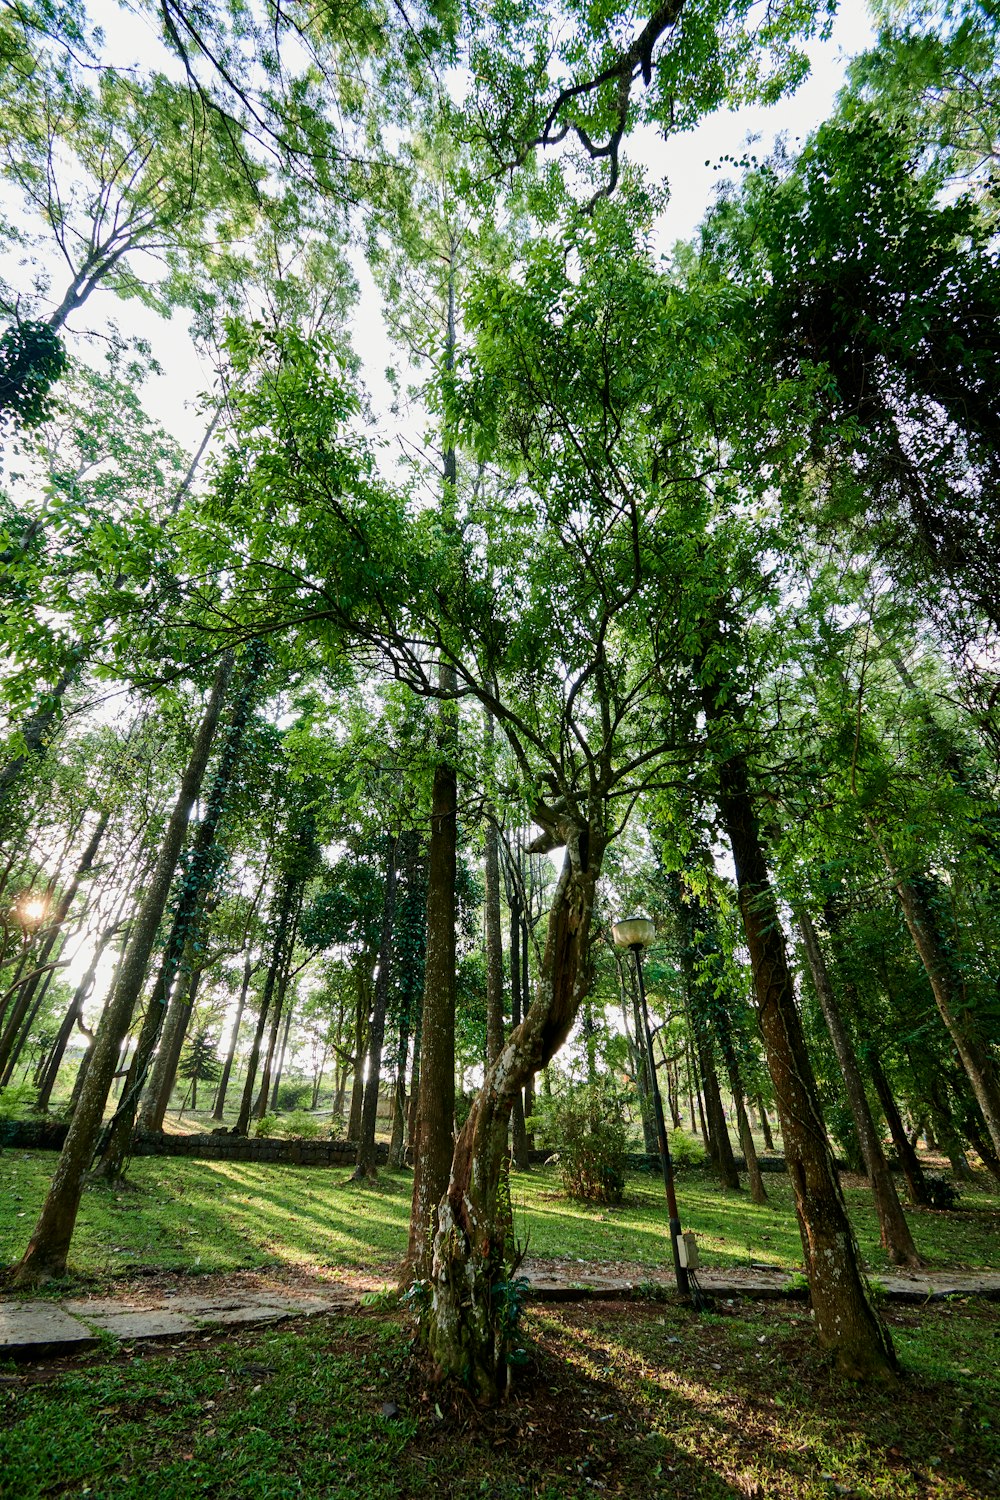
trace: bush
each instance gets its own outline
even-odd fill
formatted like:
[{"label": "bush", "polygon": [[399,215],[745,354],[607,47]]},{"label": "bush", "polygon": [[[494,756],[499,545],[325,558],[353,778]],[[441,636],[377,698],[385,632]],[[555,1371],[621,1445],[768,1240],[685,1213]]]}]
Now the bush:
[{"label": "bush", "polygon": [[309,1108],[312,1103],[313,1088],[311,1083],[304,1080],[300,1081],[290,1080],[279,1084],[277,1103],[278,1108],[283,1111],[300,1111]]},{"label": "bush", "polygon": [[323,1131],[323,1125],[315,1116],[303,1110],[296,1110],[281,1122],[282,1133],[288,1137],[302,1139],[316,1139]]},{"label": "bush", "polygon": [[704,1165],[707,1160],[707,1155],[701,1140],[680,1129],[673,1129],[669,1135],[669,1146],[672,1162],[677,1169]]},{"label": "bush", "polygon": [[925,1177],[929,1206],[936,1210],[951,1210],[957,1207],[961,1197],[961,1193],[954,1183],[944,1176],[934,1173],[926,1173]]},{"label": "bush", "polygon": [[277,1116],[271,1113],[265,1113],[256,1123],[254,1127],[254,1136],[259,1137],[273,1137],[277,1135],[279,1124]]},{"label": "bush", "polygon": [[584,1087],[576,1088],[552,1102],[550,1119],[546,1121],[546,1133],[554,1135],[558,1144],[560,1169],[564,1187],[571,1196],[587,1202],[620,1203],[624,1195],[628,1140],[624,1098],[608,1087]]}]

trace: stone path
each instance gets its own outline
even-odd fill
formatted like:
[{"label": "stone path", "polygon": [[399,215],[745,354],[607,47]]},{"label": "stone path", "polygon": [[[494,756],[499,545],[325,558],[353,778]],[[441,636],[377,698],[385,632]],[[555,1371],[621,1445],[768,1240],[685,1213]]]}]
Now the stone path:
[{"label": "stone path", "polygon": [[[270,1285],[258,1290],[242,1287],[200,1295],[161,1289],[114,1298],[66,1298],[59,1301],[0,1297],[0,1359],[30,1360],[96,1349],[106,1338],[122,1341],[182,1338],[234,1326],[270,1324],[286,1319],[355,1310],[361,1303],[361,1289],[318,1280],[308,1284]],[[638,1298],[673,1287],[672,1274],[658,1269],[563,1260],[526,1262],[521,1271],[529,1280],[531,1295],[543,1301]],[[1000,1273],[936,1272],[883,1274],[877,1277],[887,1300],[922,1303],[952,1296],[981,1296],[1000,1301]],[[702,1270],[698,1278],[703,1289],[715,1297],[786,1298],[806,1295],[789,1271],[762,1265],[744,1269]]]}]

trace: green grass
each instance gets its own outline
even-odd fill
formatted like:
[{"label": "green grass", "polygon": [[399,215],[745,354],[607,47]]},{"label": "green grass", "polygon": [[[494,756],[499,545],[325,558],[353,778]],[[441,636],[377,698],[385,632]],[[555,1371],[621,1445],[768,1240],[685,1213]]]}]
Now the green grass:
[{"label": "green grass", "polygon": [[[363,1270],[389,1276],[405,1249],[412,1179],[407,1173],[382,1171],[374,1187],[349,1183],[347,1170],[141,1157],[131,1165],[129,1188],[90,1187],[84,1195],[70,1261],[79,1274],[107,1278],[141,1267],[205,1272],[287,1265]],[[597,1208],[573,1202],[564,1196],[554,1167],[512,1177],[516,1232],[532,1256],[637,1262],[655,1268],[668,1260],[665,1201],[658,1178],[636,1174],[629,1179],[626,1204],[618,1208]],[[678,1188],[683,1223],[697,1233],[705,1265],[721,1267],[755,1263],[791,1267],[801,1265],[801,1247],[787,1178],[777,1173],[766,1178],[771,1202],[756,1207],[746,1194],[724,1192],[703,1172],[682,1174]],[[1000,1197],[969,1191],[953,1213],[913,1213],[910,1217],[918,1247],[933,1266],[1000,1269]],[[0,1265],[13,1262],[21,1255],[42,1203],[56,1156],[50,1152],[9,1152],[0,1157]],[[887,1267],[868,1190],[851,1187],[846,1194],[863,1253],[873,1270]]]},{"label": "green grass", "polygon": [[410,1350],[410,1328],[399,1313],[380,1312],[262,1333],[188,1338],[171,1345],[74,1360],[52,1369],[0,1376],[0,1495],[5,1500],[82,1495],[191,1500],[201,1497],[409,1497],[575,1500],[596,1494],[774,1500],[926,1500],[986,1500],[1000,1491],[998,1339],[1000,1308],[972,1302],[889,1313],[910,1373],[895,1391],[860,1391],[838,1380],[816,1351],[809,1316],[793,1305],[740,1304],[700,1318],[671,1304],[572,1304],[528,1310],[524,1359],[509,1401],[493,1412],[477,1412],[461,1393],[433,1388]]}]

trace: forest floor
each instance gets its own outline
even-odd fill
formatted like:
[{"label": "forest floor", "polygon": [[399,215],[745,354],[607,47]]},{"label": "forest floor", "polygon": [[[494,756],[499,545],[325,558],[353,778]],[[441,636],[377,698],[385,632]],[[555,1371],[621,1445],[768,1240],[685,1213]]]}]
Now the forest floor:
[{"label": "forest floor", "polygon": [[[529,1304],[522,1320],[523,1350],[508,1401],[498,1411],[479,1412],[463,1396],[436,1390],[413,1353],[411,1320],[378,1296],[368,1308],[263,1328],[196,1331],[148,1345],[104,1340],[97,1350],[31,1365],[0,1367],[0,1497],[6,1500],[51,1496],[315,1496],[578,1497],[595,1495],[739,1497],[994,1500],[1000,1492],[1000,1305],[971,1298],[884,1310],[906,1374],[893,1390],[859,1390],[839,1380],[817,1348],[804,1303],[721,1299],[700,1316],[666,1298]],[[372,1188],[347,1184],[344,1171],[148,1159],[134,1163],[131,1190],[89,1189],[74,1246],[75,1278],[51,1294],[143,1296],[159,1288],[332,1284],[346,1292],[389,1283],[405,1239],[410,1178],[385,1172]],[[594,1209],[565,1200],[553,1168],[513,1179],[517,1232],[534,1256],[569,1278],[607,1270],[658,1280],[667,1257],[662,1191],[654,1178],[634,1177],[621,1209]],[[756,1266],[796,1266],[801,1256],[787,1182],[775,1175],[763,1209],[692,1171],[679,1183],[684,1224],[697,1230],[705,1264],[735,1276]],[[950,1213],[910,1214],[918,1246],[935,1265],[1000,1270],[1000,1200],[974,1190]],[[0,1262],[21,1253],[56,1157],[16,1151],[0,1158]],[[876,1273],[884,1267],[866,1188],[848,1178],[847,1193],[863,1250]]]},{"label": "forest floor", "polygon": [[961,1300],[917,1309],[887,1308],[886,1317],[907,1374],[892,1389],[859,1389],[838,1379],[816,1349],[809,1313],[801,1304],[745,1302],[698,1315],[671,1303],[606,1301],[529,1307],[522,1320],[522,1352],[508,1400],[495,1411],[479,1411],[461,1393],[436,1389],[413,1352],[410,1320],[385,1307],[262,1330],[200,1333],[151,1345],[124,1345],[0,1373],[0,1495],[5,1500],[81,1495],[186,1500],[190,1497],[413,1497],[578,1499],[596,1495],[828,1500],[836,1496],[865,1500],[985,1500],[1000,1493],[1000,1361],[1000,1306]]}]

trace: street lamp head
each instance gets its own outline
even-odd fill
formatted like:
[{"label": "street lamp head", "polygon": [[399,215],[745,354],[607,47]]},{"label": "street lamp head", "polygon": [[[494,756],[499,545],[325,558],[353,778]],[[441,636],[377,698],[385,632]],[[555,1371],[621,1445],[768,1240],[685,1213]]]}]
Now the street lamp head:
[{"label": "street lamp head", "polygon": [[655,925],[651,919],[640,917],[625,918],[613,924],[612,931],[614,941],[617,946],[625,948],[647,948],[653,943],[656,933]]}]

